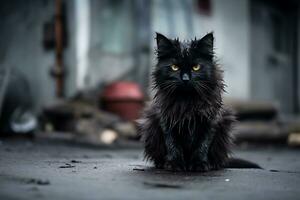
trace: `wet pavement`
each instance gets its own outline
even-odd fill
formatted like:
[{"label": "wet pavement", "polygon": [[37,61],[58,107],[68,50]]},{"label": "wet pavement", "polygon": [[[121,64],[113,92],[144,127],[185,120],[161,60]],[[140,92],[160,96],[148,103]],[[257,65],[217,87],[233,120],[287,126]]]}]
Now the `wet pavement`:
[{"label": "wet pavement", "polygon": [[142,161],[142,149],[112,149],[90,148],[60,144],[38,142],[1,140],[0,145],[0,199],[104,199],[208,199],[212,200],[221,199],[239,200],[244,199],[265,199],[279,200],[286,199],[300,199],[300,149],[290,149],[282,147],[260,147],[253,149],[234,149],[235,156],[253,161],[260,164],[264,169],[228,169],[204,173],[173,173],[151,168],[151,164]]}]

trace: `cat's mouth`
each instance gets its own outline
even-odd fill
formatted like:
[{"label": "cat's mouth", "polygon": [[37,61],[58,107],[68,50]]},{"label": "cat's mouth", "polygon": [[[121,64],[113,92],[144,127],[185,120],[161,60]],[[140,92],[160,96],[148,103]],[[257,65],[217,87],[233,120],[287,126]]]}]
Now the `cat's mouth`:
[{"label": "cat's mouth", "polygon": [[197,91],[194,86],[191,82],[186,82],[188,83],[183,83],[178,86],[176,90],[181,93],[188,94],[197,94]]}]

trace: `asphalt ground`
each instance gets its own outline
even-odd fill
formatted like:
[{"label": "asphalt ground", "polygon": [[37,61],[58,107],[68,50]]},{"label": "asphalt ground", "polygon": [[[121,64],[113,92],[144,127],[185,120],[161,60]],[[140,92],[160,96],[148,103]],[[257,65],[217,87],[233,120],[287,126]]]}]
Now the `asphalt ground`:
[{"label": "asphalt ground", "polygon": [[25,140],[0,140],[0,200],[13,199],[81,199],[156,199],[207,199],[211,200],[224,199],[236,200],[247,199],[255,200],[264,199],[280,200],[295,199],[300,199],[300,149],[295,149],[279,146],[263,146],[248,148],[234,148],[234,156],[258,163],[263,169],[227,169],[203,173],[177,173],[153,169],[150,163],[143,161],[142,148],[121,149],[97,148],[90,148],[77,145],[71,145]]}]

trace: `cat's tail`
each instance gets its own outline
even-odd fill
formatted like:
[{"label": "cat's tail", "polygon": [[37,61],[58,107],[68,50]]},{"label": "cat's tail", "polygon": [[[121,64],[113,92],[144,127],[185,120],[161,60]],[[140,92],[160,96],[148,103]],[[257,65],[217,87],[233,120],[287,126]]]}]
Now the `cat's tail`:
[{"label": "cat's tail", "polygon": [[261,167],[257,164],[253,162],[242,159],[236,158],[229,158],[225,166],[225,168],[247,168],[260,169],[264,169]]}]

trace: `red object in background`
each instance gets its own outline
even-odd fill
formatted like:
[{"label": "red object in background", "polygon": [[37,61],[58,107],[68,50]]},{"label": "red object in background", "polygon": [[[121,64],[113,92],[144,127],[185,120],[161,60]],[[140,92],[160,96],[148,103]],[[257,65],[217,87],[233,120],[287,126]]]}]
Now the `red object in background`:
[{"label": "red object in background", "polygon": [[132,121],[138,119],[142,110],[144,103],[144,96],[138,84],[133,82],[129,82],[121,81],[120,82],[116,82],[108,85],[105,88],[102,96],[104,105],[104,109],[110,112],[114,113],[118,115],[124,119]]},{"label": "red object in background", "polygon": [[211,1],[212,0],[198,0],[197,2],[197,6],[200,14],[203,14],[209,16],[211,15],[212,6],[210,5],[212,4]]}]

